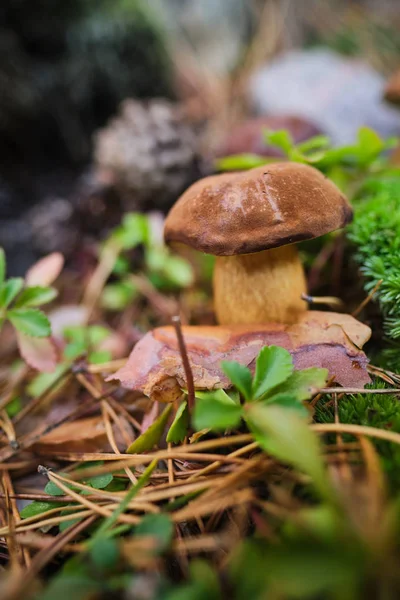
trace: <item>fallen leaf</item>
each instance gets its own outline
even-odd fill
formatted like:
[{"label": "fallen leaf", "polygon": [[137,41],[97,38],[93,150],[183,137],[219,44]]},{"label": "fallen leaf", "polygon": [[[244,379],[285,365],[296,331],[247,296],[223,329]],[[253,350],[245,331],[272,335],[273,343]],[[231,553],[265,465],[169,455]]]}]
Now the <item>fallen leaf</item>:
[{"label": "fallen leaf", "polygon": [[62,271],[64,264],[64,258],[62,254],[58,252],[54,252],[41,259],[32,266],[26,273],[25,282],[27,286],[43,286],[45,287],[50,285],[55,281]]},{"label": "fallen leaf", "polygon": [[[33,451],[50,452],[86,452],[112,451],[108,439],[103,418],[98,416],[65,423],[50,432],[42,436],[39,441],[34,444]],[[125,449],[126,443],[123,439],[118,427],[113,425],[113,431],[116,442],[120,450]],[[124,419],[120,417],[120,422],[129,437],[132,437],[132,430],[128,422]]]},{"label": "fallen leaf", "polygon": [[[223,360],[236,361],[247,366],[254,372],[256,356],[264,345],[282,346],[292,353],[295,369],[314,367],[326,368],[338,384],[345,386],[363,387],[370,379],[366,369],[368,360],[361,348],[371,335],[371,329],[349,315],[330,312],[308,311],[295,325],[271,324],[256,326],[204,326],[184,326],[183,332],[196,389],[229,388],[229,381],[219,366]],[[137,390],[152,398],[169,402],[179,397],[182,387],[186,388],[187,384],[175,332],[173,327],[160,327],[146,334],[135,346],[126,364],[108,379],[118,379],[125,388]]]},{"label": "fallen leaf", "polygon": [[53,372],[57,364],[57,355],[54,343],[50,337],[40,338],[28,336],[16,330],[17,341],[20,353],[22,357],[29,366],[41,372],[48,373]]}]

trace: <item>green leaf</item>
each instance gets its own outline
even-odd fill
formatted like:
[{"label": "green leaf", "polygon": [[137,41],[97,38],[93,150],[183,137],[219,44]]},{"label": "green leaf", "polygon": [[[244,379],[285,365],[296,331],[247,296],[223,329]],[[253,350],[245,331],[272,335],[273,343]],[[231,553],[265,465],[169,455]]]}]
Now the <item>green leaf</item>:
[{"label": "green leaf", "polygon": [[293,395],[287,394],[280,394],[269,399],[262,403],[266,406],[272,405],[296,411],[298,415],[304,418],[308,418],[310,414],[306,406]]},{"label": "green leaf", "polygon": [[135,536],[150,536],[156,538],[157,542],[157,552],[163,552],[168,549],[172,541],[174,530],[174,526],[169,516],[161,513],[159,514],[150,514],[145,516],[135,528]]},{"label": "green leaf", "polygon": [[22,400],[20,396],[14,396],[10,402],[9,401],[7,405],[5,408],[7,415],[11,418],[13,418],[22,408]]},{"label": "green leaf", "polygon": [[151,426],[132,443],[125,452],[134,454],[149,451],[158,443],[162,436],[169,417],[172,410],[172,405],[168,405]]},{"label": "green leaf", "polygon": [[230,380],[235,387],[239,390],[242,395],[247,401],[251,400],[252,394],[252,376],[250,370],[245,366],[235,361],[221,361],[221,369]]},{"label": "green leaf", "polygon": [[7,308],[19,293],[23,287],[25,281],[21,278],[10,278],[1,285],[0,290],[0,308]]},{"label": "green leaf", "polygon": [[[204,560],[195,559],[190,562],[190,582],[179,586],[175,586],[170,592],[163,596],[163,600],[221,600],[223,596],[221,592],[218,576],[215,569]],[[253,600],[250,596],[248,600]]]},{"label": "green leaf", "polygon": [[0,248],[0,289],[3,284],[5,280],[6,272],[6,258],[4,250],[1,246]]},{"label": "green leaf", "polygon": [[34,287],[29,287],[24,289],[18,298],[15,304],[15,308],[28,307],[34,307],[42,305],[50,302],[56,298],[58,293],[56,289],[51,287],[46,287],[36,286]]},{"label": "green leaf", "polygon": [[[44,492],[49,495],[54,496],[61,496],[65,495],[65,492],[58,487],[53,481],[48,481],[44,489]],[[74,487],[70,484],[65,482],[62,483],[67,487],[72,489]],[[68,477],[68,474],[64,473],[60,473],[58,474],[63,476]]]},{"label": "green leaf", "polygon": [[214,398],[222,402],[233,403],[240,406],[240,395],[238,391],[232,388],[226,391],[221,388],[217,388],[219,389],[205,391],[195,390],[195,397],[201,399],[205,399]]},{"label": "green leaf", "polygon": [[194,278],[193,269],[188,261],[178,256],[167,256],[163,266],[163,273],[168,279],[170,283],[180,287],[189,287],[193,282]]},{"label": "green leaf", "polygon": [[61,574],[52,579],[50,583],[45,590],[40,596],[40,600],[67,600],[86,600],[92,597],[94,598],[101,588],[101,582],[89,575],[73,574]]},{"label": "green leaf", "polygon": [[51,326],[49,320],[43,312],[37,309],[32,308],[30,309],[14,309],[7,312],[7,316],[8,318],[16,329],[26,335],[34,337],[47,337],[51,335]]},{"label": "green leaf", "polygon": [[357,142],[358,140],[358,153],[360,161],[364,164],[367,164],[384,150],[385,144],[381,137],[373,130],[369,127],[363,126],[358,131]]},{"label": "green leaf", "polygon": [[240,423],[242,412],[242,407],[236,403],[225,393],[221,390],[202,392],[200,399],[196,394],[197,398],[194,409],[193,422],[195,429],[198,431],[205,429],[220,430],[232,429],[238,426]]},{"label": "green leaf", "polygon": [[292,396],[299,401],[307,400],[326,384],[328,376],[328,370],[326,369],[315,367],[298,371],[294,371],[292,375],[281,384],[273,389],[267,399],[275,398],[281,394]]},{"label": "green leaf", "polygon": [[58,502],[34,501],[28,505],[23,508],[20,512],[20,516],[23,520],[46,512],[50,510],[64,505],[63,503]]},{"label": "green leaf", "polygon": [[182,441],[186,436],[188,432],[189,420],[189,413],[187,403],[185,400],[180,405],[177,411],[173,421],[169,429],[166,439],[167,443],[178,443]]},{"label": "green leaf", "polygon": [[351,546],[347,549],[346,545],[338,546],[320,543],[311,537],[286,543],[269,545],[260,540],[245,540],[235,551],[229,565],[229,573],[235,593],[235,600],[242,600],[276,598],[299,600],[322,598],[355,598],[354,590],[359,588],[356,583],[360,584],[365,576],[365,559],[362,553]]},{"label": "green leaf", "polygon": [[101,302],[102,307],[108,310],[117,311],[125,309],[138,295],[137,287],[131,281],[122,281],[122,282],[106,285],[102,293]]},{"label": "green leaf", "polygon": [[103,489],[107,487],[113,480],[113,475],[110,473],[106,474],[104,474],[91,477],[89,479],[85,480],[85,483],[96,489]]},{"label": "green leaf", "polygon": [[111,333],[109,328],[99,325],[93,325],[86,328],[86,334],[88,342],[91,346],[95,346],[99,344],[105,340],[110,336]]},{"label": "green leaf", "polygon": [[88,362],[92,364],[101,364],[110,361],[112,358],[112,354],[110,351],[106,350],[98,350],[96,351],[90,352],[88,356]]},{"label": "green leaf", "polygon": [[272,131],[264,130],[264,139],[267,144],[272,144],[278,147],[287,155],[289,154],[294,147],[293,139],[291,135],[288,131],[283,129],[283,130]]},{"label": "green leaf", "polygon": [[118,562],[120,554],[118,544],[115,539],[103,537],[98,539],[94,545],[90,549],[90,557],[95,567],[101,572],[114,569]]},{"label": "green leaf", "polygon": [[140,244],[145,244],[148,242],[149,234],[149,226],[147,216],[140,213],[127,213],[124,217],[121,226],[115,229],[109,239],[109,242],[116,242],[122,249],[127,250],[133,249]]},{"label": "green leaf", "polygon": [[256,367],[252,387],[252,395],[253,399],[259,398],[289,378],[293,371],[293,361],[290,352],[283,348],[275,346],[265,346],[259,353],[256,360]]},{"label": "green leaf", "polygon": [[254,402],[246,413],[246,419],[254,432],[257,440],[263,449],[273,456],[308,474],[311,478],[316,489],[324,499],[332,500],[332,491],[329,484],[322,455],[320,442],[318,436],[311,431],[306,421],[290,410],[273,405],[266,406]]},{"label": "green leaf", "polygon": [[55,391],[64,384],[64,380],[61,376],[68,371],[68,365],[64,364],[59,364],[52,373],[41,373],[35,377],[31,380],[26,388],[30,396],[37,398],[53,385],[60,379],[59,385],[55,385]]},{"label": "green leaf", "polygon": [[[60,533],[62,533],[66,530],[78,523],[84,518],[82,517],[73,519],[63,521],[59,523],[59,529]],[[68,512],[62,511],[59,516],[65,516],[70,514],[69,510]]]},{"label": "green leaf", "polygon": [[148,482],[153,472],[157,465],[157,460],[153,460],[145,470],[139,479],[126,493],[118,506],[110,516],[105,519],[99,528],[92,537],[89,542],[89,547],[90,547],[97,543],[98,539],[102,538],[112,527],[117,522],[118,518],[126,509],[131,501]]},{"label": "green leaf", "polygon": [[221,171],[231,171],[246,170],[261,166],[269,162],[267,158],[259,155],[248,153],[243,153],[245,154],[240,154],[228,156],[215,160],[215,166],[216,170]]}]

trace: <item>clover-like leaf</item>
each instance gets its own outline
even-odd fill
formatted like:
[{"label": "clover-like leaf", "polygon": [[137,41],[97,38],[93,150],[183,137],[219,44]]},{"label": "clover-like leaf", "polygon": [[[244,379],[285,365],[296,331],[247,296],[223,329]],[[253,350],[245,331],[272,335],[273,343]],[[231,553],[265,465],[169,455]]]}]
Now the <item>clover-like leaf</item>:
[{"label": "clover-like leaf", "polygon": [[58,293],[56,289],[51,287],[34,286],[25,288],[19,296],[15,304],[15,308],[30,307],[36,307],[50,302],[56,298]]},{"label": "clover-like leaf", "polygon": [[193,421],[194,426],[197,431],[205,429],[218,430],[223,431],[237,427],[240,423],[242,412],[242,407],[231,398],[222,390],[215,390],[217,391],[202,392],[201,397],[197,397],[194,410]]},{"label": "clover-like leaf", "polygon": [[293,372],[293,362],[291,354],[285,348],[274,346],[265,346],[259,353],[256,360],[256,367],[252,387],[252,395],[253,399],[261,398],[265,394],[281,383],[288,379]]},{"label": "clover-like leaf", "polygon": [[49,320],[43,312],[37,309],[32,308],[20,309],[13,309],[7,312],[7,316],[10,321],[17,330],[22,333],[29,336],[42,338],[43,337],[47,337],[51,335],[51,326]]},{"label": "clover-like leaf", "polygon": [[244,398],[248,401],[252,398],[252,378],[251,371],[245,366],[235,361],[221,361],[221,369],[230,380],[234,386],[238,389]]},{"label": "clover-like leaf", "polygon": [[1,285],[0,290],[0,308],[7,308],[10,304],[20,292],[24,284],[24,280],[21,278],[10,278]]},{"label": "clover-like leaf", "polygon": [[60,506],[60,502],[35,501],[29,504],[23,508],[20,512],[20,517],[23,519],[29,518],[43,513]]},{"label": "clover-like leaf", "polygon": [[280,395],[288,396],[289,395],[294,397],[299,401],[307,400],[311,397],[320,389],[325,385],[328,378],[328,370],[323,368],[311,367],[311,368],[298,371],[294,371],[292,375],[281,384],[275,387],[267,397],[268,400],[276,398]]}]

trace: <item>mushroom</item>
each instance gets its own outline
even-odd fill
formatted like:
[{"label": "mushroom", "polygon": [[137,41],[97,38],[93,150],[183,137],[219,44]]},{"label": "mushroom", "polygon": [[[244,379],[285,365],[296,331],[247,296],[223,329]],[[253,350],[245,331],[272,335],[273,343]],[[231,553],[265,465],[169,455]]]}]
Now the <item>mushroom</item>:
[{"label": "mushroom", "polygon": [[306,292],[305,275],[294,242],[312,239],[342,227],[352,220],[352,210],[346,199],[335,185],[315,168],[299,163],[281,162],[274,164],[268,164],[245,172],[214,175],[196,182],[183,194],[169,212],[165,223],[164,236],[167,243],[183,243],[200,251],[217,256],[214,273],[214,305],[218,322],[222,325],[276,323],[295,323],[308,308],[301,296]]}]

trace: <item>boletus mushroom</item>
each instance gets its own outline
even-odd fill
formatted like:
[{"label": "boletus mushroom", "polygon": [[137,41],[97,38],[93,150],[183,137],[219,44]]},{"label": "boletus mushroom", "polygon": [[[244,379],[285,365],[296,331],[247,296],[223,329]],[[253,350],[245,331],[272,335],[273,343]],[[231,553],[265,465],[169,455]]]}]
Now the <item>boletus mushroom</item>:
[{"label": "boletus mushroom", "polygon": [[281,162],[265,165],[245,172],[220,174],[205,178],[195,183],[180,197],[167,216],[164,232],[165,241],[170,244],[183,243],[199,251],[216,255],[214,275],[214,304],[218,322],[223,325],[276,323],[295,323],[308,308],[301,296],[306,292],[305,276],[295,243],[317,237],[342,227],[352,220],[352,210],[347,200],[336,186],[315,168],[299,163]]}]

